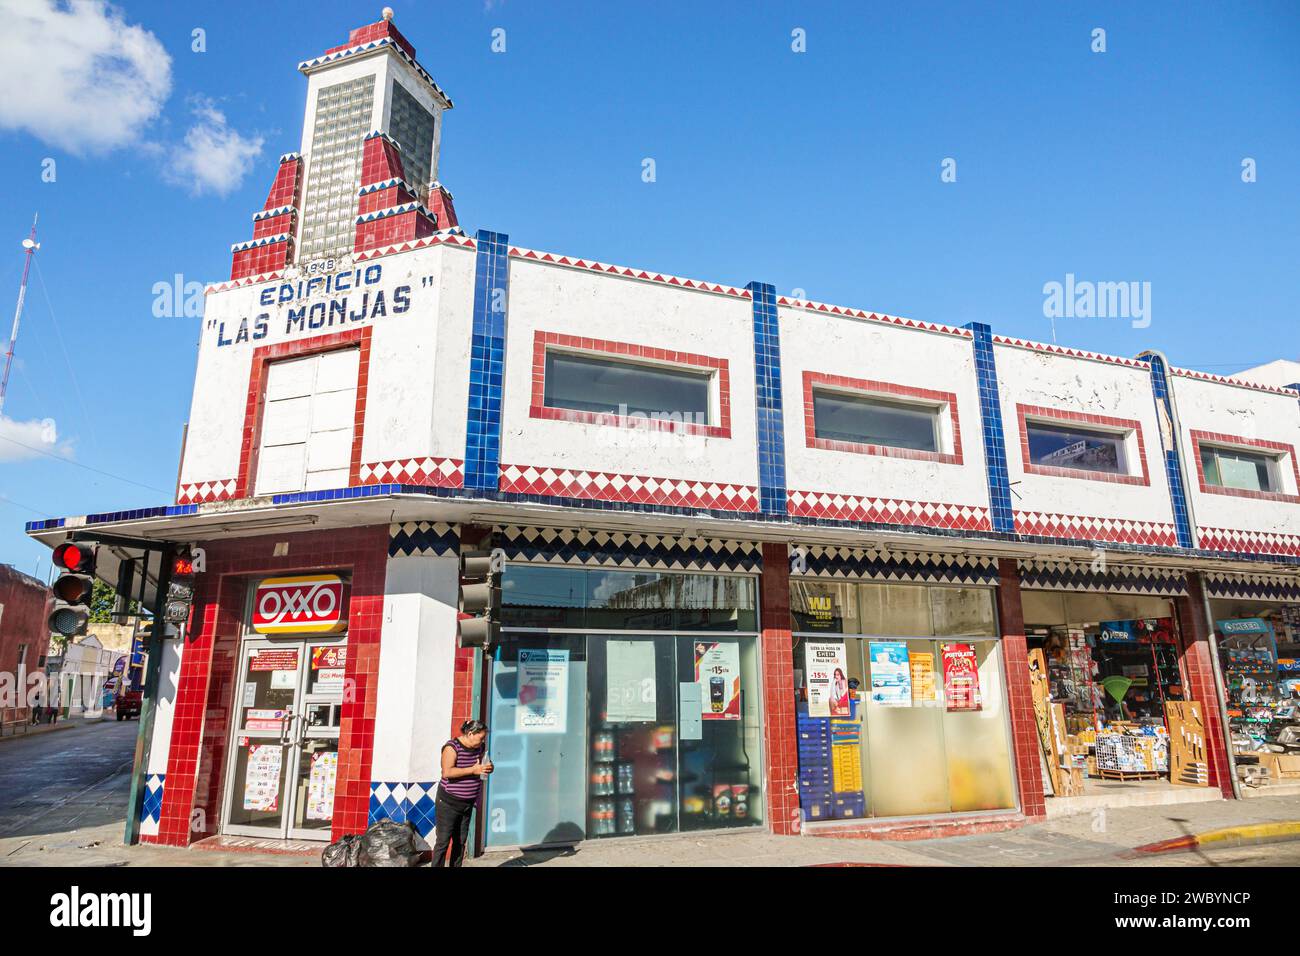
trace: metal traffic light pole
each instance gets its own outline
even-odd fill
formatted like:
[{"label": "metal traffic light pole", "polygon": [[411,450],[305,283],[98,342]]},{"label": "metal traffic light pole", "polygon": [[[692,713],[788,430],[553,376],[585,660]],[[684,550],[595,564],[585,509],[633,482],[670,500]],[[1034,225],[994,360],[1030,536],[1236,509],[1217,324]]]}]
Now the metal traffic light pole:
[{"label": "metal traffic light pole", "polygon": [[[165,612],[176,550],[173,545],[164,544],[159,551],[160,561],[154,605],[152,611],[152,625],[146,657],[146,669],[132,773],[124,838],[124,845],[133,845],[139,842],[140,819],[155,721],[156,707],[162,660],[162,642],[166,634]],[[148,551],[142,560],[141,576],[148,577]]]}]

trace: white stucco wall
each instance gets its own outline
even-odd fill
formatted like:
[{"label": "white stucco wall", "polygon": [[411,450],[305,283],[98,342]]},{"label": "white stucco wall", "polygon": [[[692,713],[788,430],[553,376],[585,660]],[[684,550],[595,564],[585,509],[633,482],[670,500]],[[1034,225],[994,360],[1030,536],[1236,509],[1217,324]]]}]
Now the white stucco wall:
[{"label": "white stucco wall", "polygon": [[439,779],[436,769],[440,745],[448,738],[452,712],[459,562],[457,557],[409,556],[388,559],[380,649],[372,781],[429,783]]},{"label": "white stucco wall", "polygon": [[[995,345],[994,352],[997,369],[1013,507],[1019,518],[1023,513],[1054,514],[1143,522],[1173,523],[1173,512],[1162,455],[1161,439],[1149,369],[1004,345]],[[1149,485],[1125,484],[1087,478],[1064,477],[1025,473],[1021,444],[1022,436],[1016,405],[1020,404],[1135,421],[1141,426]],[[1130,473],[1141,474],[1141,466],[1133,453],[1129,457]]]},{"label": "white stucco wall", "polygon": [[[379,266],[381,279],[372,285],[361,284],[341,295],[317,287],[312,294],[280,305],[279,288],[305,280],[272,281],[208,294],[181,476],[181,485],[236,478],[239,469],[248,386],[254,350],[264,346],[305,341],[342,331],[373,327],[370,372],[362,451],[362,464],[417,456],[463,458],[465,441],[465,401],[468,385],[468,346],[471,325],[474,252],[440,245],[358,263],[352,272]],[[360,296],[367,291],[372,297],[366,317],[313,329],[289,324],[289,310],[348,298],[349,314],[359,309]],[[395,292],[408,289],[410,308],[397,314]],[[373,315],[373,296],[384,292],[387,315]],[[259,316],[265,323],[266,335],[255,340]],[[248,339],[240,341],[239,330],[246,322]]]},{"label": "white stucco wall", "polygon": [[[541,466],[757,486],[757,473],[752,306],[750,299],[692,290],[511,258],[501,457],[502,465]],[[531,418],[534,334],[537,330],[710,356],[727,360],[730,381],[731,437],[726,438]]]},{"label": "white stucco wall", "polygon": [[[971,339],[952,335],[911,329],[877,321],[819,314],[800,308],[778,308],[782,359],[786,481],[788,489],[893,499],[928,501],[988,507],[988,486],[982,438],[978,387]],[[809,447],[806,434],[804,380],[805,371],[955,394],[963,464],[944,463]]]},{"label": "white stucco wall", "polygon": [[[1284,444],[1300,451],[1300,403],[1295,396],[1175,375],[1170,375],[1182,435],[1187,489],[1197,527],[1300,536],[1300,503],[1252,498],[1203,492],[1200,487],[1191,432],[1198,431]],[[1278,469],[1284,492],[1295,496],[1299,491],[1291,464],[1293,454],[1287,454]]]}]

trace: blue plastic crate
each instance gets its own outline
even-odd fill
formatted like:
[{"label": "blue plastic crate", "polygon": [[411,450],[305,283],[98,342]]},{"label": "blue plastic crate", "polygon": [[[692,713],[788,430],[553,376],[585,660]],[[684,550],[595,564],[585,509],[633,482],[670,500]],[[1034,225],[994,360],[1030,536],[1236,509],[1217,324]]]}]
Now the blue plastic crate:
[{"label": "blue plastic crate", "polygon": [[840,792],[832,795],[832,815],[838,819],[846,819],[859,818],[865,816],[865,795],[860,792]]},{"label": "blue plastic crate", "polygon": [[830,799],[822,799],[820,800],[810,800],[806,802],[801,801],[801,805],[805,818],[809,820],[824,820],[832,818],[832,805]]}]

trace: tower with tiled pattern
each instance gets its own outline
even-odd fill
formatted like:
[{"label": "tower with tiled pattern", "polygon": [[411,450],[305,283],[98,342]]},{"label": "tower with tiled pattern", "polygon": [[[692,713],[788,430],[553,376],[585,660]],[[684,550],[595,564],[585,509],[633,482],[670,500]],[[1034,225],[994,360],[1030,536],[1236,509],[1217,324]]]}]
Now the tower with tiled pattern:
[{"label": "tower with tiled pattern", "polygon": [[452,196],[437,180],[442,113],[454,104],[417,62],[415,48],[395,27],[387,10],[383,19],[351,31],[348,41],[298,65],[308,82],[301,150],[281,157],[280,166],[264,207],[255,214],[252,239],[232,245],[231,280],[278,275],[290,269],[402,243],[458,227]]}]

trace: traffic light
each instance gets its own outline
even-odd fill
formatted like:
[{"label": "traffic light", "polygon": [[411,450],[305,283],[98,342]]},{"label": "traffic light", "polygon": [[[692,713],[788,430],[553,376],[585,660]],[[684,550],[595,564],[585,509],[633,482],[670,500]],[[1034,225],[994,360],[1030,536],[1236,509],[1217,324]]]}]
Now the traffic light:
[{"label": "traffic light", "polygon": [[94,581],[95,552],[87,544],[65,543],[54,549],[53,562],[64,570],[51,587],[55,600],[48,619],[48,626],[51,631],[66,637],[85,633],[89,622]]},{"label": "traffic light", "polygon": [[469,551],[461,553],[458,634],[459,647],[486,647],[497,641],[500,633],[501,579],[500,561],[489,551]]}]

